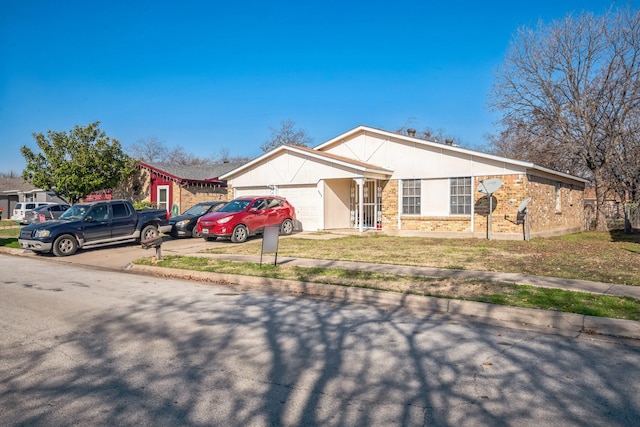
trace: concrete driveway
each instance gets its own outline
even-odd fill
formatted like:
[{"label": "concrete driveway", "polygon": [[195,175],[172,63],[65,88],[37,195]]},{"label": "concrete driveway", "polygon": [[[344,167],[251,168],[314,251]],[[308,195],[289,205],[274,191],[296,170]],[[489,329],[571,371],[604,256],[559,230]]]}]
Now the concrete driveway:
[{"label": "concrete driveway", "polygon": [[[75,255],[68,257],[56,257],[50,254],[44,255],[32,255],[42,258],[51,258],[58,262],[83,265],[103,267],[110,269],[126,269],[135,259],[153,256],[155,253],[155,249],[142,249],[140,244],[129,243],[119,245],[90,249],[79,250]],[[230,244],[230,241],[205,241],[204,239],[192,238],[175,239],[171,238],[165,238],[161,248],[162,256],[171,255],[182,255],[186,253],[198,252],[213,247]]]}]

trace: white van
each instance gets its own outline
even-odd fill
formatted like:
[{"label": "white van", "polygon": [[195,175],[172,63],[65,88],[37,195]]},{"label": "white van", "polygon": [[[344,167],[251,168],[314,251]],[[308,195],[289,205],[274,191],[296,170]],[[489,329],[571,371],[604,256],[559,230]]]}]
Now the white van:
[{"label": "white van", "polygon": [[37,207],[48,205],[55,204],[54,202],[18,202],[14,207],[12,215],[9,219],[22,223],[25,217],[26,211],[34,209]]}]

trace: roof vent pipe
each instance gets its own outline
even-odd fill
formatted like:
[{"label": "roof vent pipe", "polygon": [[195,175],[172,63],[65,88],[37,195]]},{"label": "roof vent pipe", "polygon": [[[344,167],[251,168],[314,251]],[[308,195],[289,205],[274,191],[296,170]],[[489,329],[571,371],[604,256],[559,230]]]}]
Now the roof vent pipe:
[{"label": "roof vent pipe", "polygon": [[413,137],[417,136],[416,135],[416,129],[410,128],[406,130],[408,131],[407,132],[408,136]]},{"label": "roof vent pipe", "polygon": [[446,139],[445,142],[446,145],[452,146],[453,144],[453,139]]}]

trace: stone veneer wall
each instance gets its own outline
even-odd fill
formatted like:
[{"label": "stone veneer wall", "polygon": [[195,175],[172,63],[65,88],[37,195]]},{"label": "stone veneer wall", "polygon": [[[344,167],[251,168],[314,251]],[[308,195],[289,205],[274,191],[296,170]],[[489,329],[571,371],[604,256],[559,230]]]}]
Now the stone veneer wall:
[{"label": "stone veneer wall", "polygon": [[[529,182],[528,187],[530,196],[532,200],[528,207],[531,231],[531,236],[546,236],[579,232],[585,230],[584,197],[584,186],[560,182],[543,177],[532,175],[528,175]],[[560,209],[556,210],[555,195],[557,183],[559,184],[560,198]]]},{"label": "stone veneer wall", "polygon": [[382,229],[397,229],[399,211],[398,202],[398,180],[393,180],[391,181],[379,181],[379,184],[382,188]]},{"label": "stone veneer wall", "polygon": [[172,182],[172,186],[173,204],[177,204],[179,207],[180,213],[182,213],[197,203],[209,201],[228,201],[228,195],[227,188],[223,187],[222,188],[204,187],[193,185],[188,185],[181,187],[177,182]]},{"label": "stone veneer wall", "polygon": [[486,176],[474,177],[472,185],[474,204],[474,225],[472,226],[471,216],[446,216],[440,217],[418,216],[400,216],[400,229],[398,223],[399,208],[398,203],[398,192],[399,188],[397,180],[387,181],[383,184],[382,201],[383,206],[382,219],[382,229],[441,233],[464,234],[469,236],[484,237],[487,233],[490,201],[487,195],[477,192],[479,181],[499,177],[504,183],[493,195],[492,236],[496,238],[520,239],[524,237],[524,226],[516,222],[524,219],[524,215],[518,214],[517,209],[526,198],[531,197],[532,201],[528,204],[531,237],[580,232],[584,226],[583,199],[583,188],[577,185],[572,186],[566,183],[560,183],[561,204],[562,208],[559,212],[555,212],[555,190],[557,181],[523,174],[514,174],[503,176]]}]

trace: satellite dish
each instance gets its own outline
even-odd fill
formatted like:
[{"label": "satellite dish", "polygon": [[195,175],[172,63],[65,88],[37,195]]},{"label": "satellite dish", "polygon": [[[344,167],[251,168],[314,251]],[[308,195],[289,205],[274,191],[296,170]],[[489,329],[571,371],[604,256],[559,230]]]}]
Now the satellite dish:
[{"label": "satellite dish", "polygon": [[492,194],[498,190],[503,184],[502,180],[498,178],[493,178],[481,181],[480,182],[477,191],[483,194],[488,194],[486,195]]},{"label": "satellite dish", "polygon": [[531,200],[531,197],[525,199],[520,205],[517,211],[521,213],[525,211],[527,206]]}]

